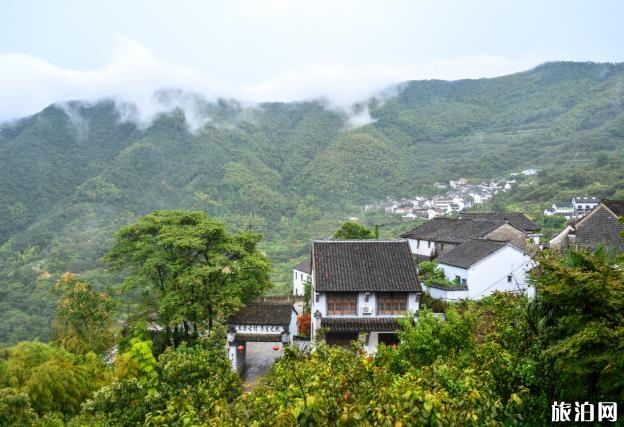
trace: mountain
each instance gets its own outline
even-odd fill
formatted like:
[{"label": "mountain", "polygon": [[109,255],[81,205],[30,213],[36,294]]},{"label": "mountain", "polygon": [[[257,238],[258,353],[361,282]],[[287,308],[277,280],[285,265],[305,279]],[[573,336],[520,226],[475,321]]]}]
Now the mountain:
[{"label": "mountain", "polygon": [[251,226],[265,233],[263,248],[274,261],[278,288],[288,287],[288,265],[305,253],[310,238],[328,236],[346,215],[360,215],[359,205],[372,201],[433,191],[432,182],[460,177],[484,179],[531,167],[542,171],[539,177],[499,200],[506,205],[532,207],[536,212],[557,198],[585,191],[601,197],[624,198],[624,64],[554,62],[521,73],[490,79],[447,81],[432,80],[404,82],[356,107],[370,113],[371,123],[353,129],[348,115],[321,102],[267,103],[249,107],[232,100],[207,101],[196,95],[193,116],[178,109],[159,115],[147,128],[128,119],[128,111],[109,99],[94,103],[74,101],[48,107],[36,115],[0,127],[0,345],[23,339],[48,339],[52,302],[48,289],[52,281],[65,270],[80,273],[104,287],[120,280],[106,272],[100,260],[110,244],[113,231],[133,219],[156,209],[200,209],[223,219],[233,228]]}]

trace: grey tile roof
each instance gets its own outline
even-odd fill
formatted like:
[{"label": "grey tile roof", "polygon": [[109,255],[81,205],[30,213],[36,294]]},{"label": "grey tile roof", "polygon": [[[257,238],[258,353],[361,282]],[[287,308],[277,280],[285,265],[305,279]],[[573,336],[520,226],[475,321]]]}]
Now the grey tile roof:
[{"label": "grey tile roof", "polygon": [[344,241],[314,241],[312,245],[313,269],[314,286],[316,291],[325,292],[387,291],[422,292],[418,281],[416,267],[407,241],[401,240],[391,241],[369,240],[346,240]]},{"label": "grey tile roof", "polygon": [[604,201],[603,199],[603,204],[609,208],[614,214],[620,217],[624,216],[624,200],[609,200],[605,199]]},{"label": "grey tile roof", "polygon": [[402,328],[401,327],[397,318],[371,317],[371,318],[354,317],[326,318],[321,319],[321,328],[327,328],[332,332],[371,332],[396,331]]},{"label": "grey tile roof", "polygon": [[504,222],[486,219],[484,220],[471,218],[467,219],[435,218],[410,231],[401,235],[401,237],[406,238],[440,242],[457,243],[462,243],[467,240],[473,238],[479,238],[501,226]]},{"label": "grey tile roof", "polygon": [[522,213],[518,212],[511,212],[507,213],[462,213],[461,218],[473,218],[486,219],[498,221],[507,222],[516,228],[525,232],[535,232],[540,230],[540,227],[534,223]]},{"label": "grey tile roof", "polygon": [[591,196],[593,197],[582,196],[584,197],[573,197],[573,202],[578,203],[598,203],[600,200],[598,198]]},{"label": "grey tile roof", "polygon": [[452,250],[439,256],[436,260],[437,262],[462,268],[467,268],[502,248],[509,243],[484,239],[473,239],[459,245]]},{"label": "grey tile roof", "polygon": [[233,324],[260,325],[290,325],[291,317],[294,309],[292,304],[265,302],[253,302],[248,304],[242,309],[228,319],[228,323]]},{"label": "grey tile roof", "polygon": [[[620,234],[624,229],[624,225],[606,209],[609,205],[605,204],[605,206],[600,205],[593,210],[590,214],[582,218],[575,224],[572,232],[575,236],[575,242],[578,246],[589,249],[594,249],[601,245],[612,247],[618,250],[624,250],[624,240]],[[611,204],[618,211],[620,201],[617,205]]]},{"label": "grey tile roof", "polygon": [[294,265],[293,269],[304,272],[308,274],[311,274],[311,261],[309,257],[295,266]]}]

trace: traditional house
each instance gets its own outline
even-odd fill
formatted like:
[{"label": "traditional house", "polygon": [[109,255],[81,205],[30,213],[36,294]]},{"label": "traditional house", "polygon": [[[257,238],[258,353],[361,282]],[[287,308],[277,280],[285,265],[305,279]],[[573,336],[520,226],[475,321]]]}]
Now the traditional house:
[{"label": "traditional house", "polygon": [[397,342],[396,331],[400,328],[398,318],[418,311],[420,297],[422,290],[418,281],[417,272],[407,241],[358,240],[356,241],[314,241],[312,245],[312,297],[311,310],[313,314],[312,329],[312,338],[322,328],[325,332],[324,338],[329,344],[345,345],[364,334],[366,351],[374,351],[379,343],[393,344]]},{"label": "traditional house", "polygon": [[298,296],[303,296],[305,291],[305,285],[310,282],[311,267],[309,258],[308,258],[296,265],[293,269],[293,295]]},{"label": "traditional house", "polygon": [[534,289],[527,284],[527,272],[533,265],[531,258],[526,252],[510,243],[483,239],[470,239],[436,259],[448,280],[456,284],[452,287],[447,287],[422,283],[423,287],[432,297],[444,300],[479,299],[489,295],[496,291],[526,293],[530,296],[534,296]]},{"label": "traditional house", "polygon": [[573,216],[580,217],[586,215],[600,203],[599,199],[595,197],[590,197],[584,196],[586,197],[573,197],[571,202],[573,209]]},{"label": "traditional house", "polygon": [[[486,219],[494,221],[499,221],[508,223],[517,229],[522,231],[525,236],[525,240],[531,240],[533,244],[537,245],[540,243],[541,235],[541,228],[522,213],[518,212],[511,212],[507,213],[461,213],[460,218]],[[524,247],[524,242],[515,241],[515,244],[520,247]],[[506,239],[497,239],[501,241]]]},{"label": "traditional house", "polygon": [[509,222],[496,218],[471,216],[466,218],[453,219],[449,218],[435,218],[400,236],[408,240],[412,253],[420,259],[432,259],[442,254],[452,250],[459,245],[471,239],[482,238],[511,241],[515,245],[522,248],[526,245],[527,235],[525,231],[518,228]]},{"label": "traditional house", "polygon": [[618,251],[624,251],[624,238],[620,235],[624,229],[624,225],[618,219],[624,215],[624,200],[607,200],[605,199],[588,214],[572,223],[568,224],[563,230],[550,240],[549,245],[552,249],[561,250],[568,248],[594,250],[600,246],[612,248]]}]

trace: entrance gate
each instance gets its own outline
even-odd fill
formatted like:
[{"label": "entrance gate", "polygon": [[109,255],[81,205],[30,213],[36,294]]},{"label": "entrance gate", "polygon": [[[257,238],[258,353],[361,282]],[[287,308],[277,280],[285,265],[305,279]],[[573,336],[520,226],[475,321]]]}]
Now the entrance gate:
[{"label": "entrance gate", "polygon": [[293,307],[292,303],[252,302],[229,319],[227,336],[229,357],[235,370],[240,373],[245,369],[247,342],[274,342],[278,348],[292,344],[292,339],[296,332],[296,312]]}]

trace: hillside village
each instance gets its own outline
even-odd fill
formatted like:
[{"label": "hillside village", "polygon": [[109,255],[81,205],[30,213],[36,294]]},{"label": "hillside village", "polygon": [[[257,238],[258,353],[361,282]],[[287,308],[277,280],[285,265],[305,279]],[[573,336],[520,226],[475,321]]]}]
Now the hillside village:
[{"label": "hillside village", "polygon": [[[292,316],[301,315],[301,299],[309,286],[309,312],[311,316],[311,339],[322,329],[324,338],[328,343],[345,346],[363,335],[366,350],[375,353],[378,343],[395,344],[399,341],[395,332],[401,327],[396,320],[410,312],[416,320],[423,295],[444,302],[481,299],[496,292],[519,293],[534,297],[535,291],[528,279],[528,272],[536,267],[535,254],[544,248],[562,251],[569,248],[595,250],[602,246],[624,253],[623,225],[618,219],[624,215],[624,200],[602,200],[586,197],[574,197],[572,201],[572,221],[550,241],[542,241],[541,228],[522,213],[460,213],[454,217],[435,217],[392,240],[313,240],[310,256],[293,268],[293,295],[300,302]],[[465,183],[457,182],[456,187],[469,188]]]},{"label": "hillside village", "polygon": [[496,179],[482,182],[477,184],[469,183],[466,178],[460,178],[456,180],[451,180],[447,183],[435,182],[432,186],[440,191],[448,190],[440,194],[430,197],[420,195],[396,200],[389,199],[385,201],[368,204],[363,207],[365,212],[374,211],[382,211],[388,214],[401,214],[404,221],[414,221],[418,219],[429,219],[463,211],[474,206],[486,207],[489,200],[500,191],[508,192],[512,190],[517,181],[516,177],[520,175],[527,177],[534,176],[539,172],[535,169],[531,168],[518,172],[511,173],[507,179]]}]

